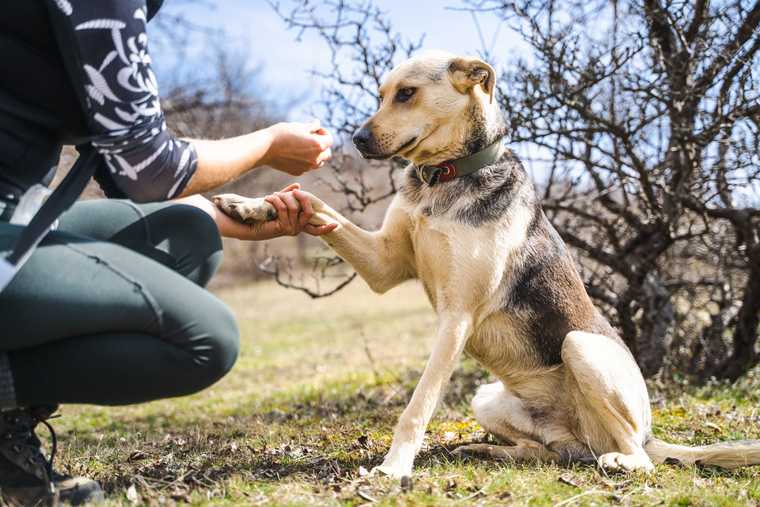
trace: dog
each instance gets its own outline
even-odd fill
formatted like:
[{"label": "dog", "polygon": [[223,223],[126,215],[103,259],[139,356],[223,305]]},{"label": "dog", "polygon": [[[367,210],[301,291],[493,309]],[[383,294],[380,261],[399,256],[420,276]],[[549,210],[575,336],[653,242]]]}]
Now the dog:
[{"label": "dog", "polygon": [[[520,461],[596,463],[606,471],[651,472],[655,464],[672,460],[731,468],[760,463],[760,440],[691,447],[669,444],[653,437],[650,402],[646,384],[631,352],[589,297],[565,243],[544,214],[532,182],[515,154],[501,145],[508,128],[494,97],[496,74],[491,65],[477,58],[461,57],[442,52],[428,52],[405,61],[392,70],[380,89],[380,107],[354,136],[354,144],[366,159],[401,157],[409,161],[402,187],[390,205],[379,231],[364,231],[313,195],[314,224],[338,223],[337,229],[321,238],[353,267],[375,292],[384,293],[407,279],[419,278],[438,317],[435,343],[422,376],[396,426],[390,449],[377,471],[399,478],[412,475],[413,463],[439,399],[463,351],[473,357],[498,380],[479,388],[471,403],[477,422],[504,445],[472,444],[457,448],[455,454]],[[273,212],[267,202],[228,194],[214,198],[218,208],[240,221],[258,220]]]}]

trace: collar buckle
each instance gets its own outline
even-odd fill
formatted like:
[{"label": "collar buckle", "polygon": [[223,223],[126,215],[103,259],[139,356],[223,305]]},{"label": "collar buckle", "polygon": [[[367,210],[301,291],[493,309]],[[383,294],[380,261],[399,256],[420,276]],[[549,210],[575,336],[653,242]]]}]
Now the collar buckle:
[{"label": "collar buckle", "polygon": [[446,161],[437,165],[429,166],[422,166],[417,168],[418,175],[422,181],[429,186],[433,186],[438,183],[446,182],[456,178],[457,174],[456,166],[451,161]]},{"label": "collar buckle", "polygon": [[442,170],[439,177],[439,182],[446,182],[456,178],[457,176],[457,170],[456,165],[450,161],[446,161],[441,163],[436,166]]}]

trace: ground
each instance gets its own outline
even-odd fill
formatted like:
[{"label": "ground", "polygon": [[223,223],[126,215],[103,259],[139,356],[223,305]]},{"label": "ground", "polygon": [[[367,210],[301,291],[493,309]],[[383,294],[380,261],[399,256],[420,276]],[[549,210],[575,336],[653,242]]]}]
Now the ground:
[{"label": "ground", "polygon": [[[450,453],[457,445],[487,439],[473,417],[468,405],[474,386],[489,378],[473,361],[465,359],[433,421],[411,483],[364,477],[363,472],[378,464],[389,445],[393,426],[422,369],[431,340],[434,319],[420,287],[410,282],[382,296],[373,295],[360,280],[332,298],[313,301],[304,295],[266,283],[219,291],[219,296],[232,306],[238,317],[242,336],[242,354],[233,372],[216,386],[196,396],[124,408],[63,407],[63,417],[54,421],[60,438],[59,465],[68,472],[92,476],[104,484],[111,505],[149,504],[244,505],[604,505],[760,505],[760,466],[733,472],[661,464],[652,476],[605,476],[589,465],[572,467],[457,460]],[[736,387],[653,386],[656,435],[671,441],[692,444],[732,439],[760,438],[760,372],[756,372]]]}]

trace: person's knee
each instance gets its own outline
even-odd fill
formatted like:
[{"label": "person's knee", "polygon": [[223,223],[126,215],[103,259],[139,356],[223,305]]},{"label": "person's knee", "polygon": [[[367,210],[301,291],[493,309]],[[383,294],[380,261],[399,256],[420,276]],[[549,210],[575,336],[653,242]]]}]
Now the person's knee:
[{"label": "person's knee", "polygon": [[197,207],[183,204],[178,204],[171,208],[176,217],[175,220],[179,223],[180,229],[191,230],[193,238],[204,244],[208,244],[212,246],[221,246],[221,240],[217,225],[213,219],[209,214]]},{"label": "person's knee", "polygon": [[177,204],[163,210],[168,214],[167,221],[171,224],[169,229],[175,234],[180,234],[184,236],[193,243],[203,247],[208,251],[215,251],[220,250],[222,246],[221,237],[215,221],[209,214],[197,207],[184,204]]},{"label": "person's knee", "polygon": [[151,219],[162,223],[162,227],[172,238],[174,252],[170,252],[177,258],[179,271],[197,284],[205,286],[218,269],[221,263],[223,255],[223,247],[221,237],[215,221],[205,212],[197,207],[183,204],[177,204],[164,209],[159,212],[162,216],[153,215]]},{"label": "person's knee", "polygon": [[224,304],[216,300],[199,312],[198,321],[194,335],[186,343],[190,346],[185,350],[192,355],[193,366],[188,373],[190,377],[188,386],[192,392],[200,391],[212,385],[221,379],[232,369],[239,355],[240,342],[238,326],[232,313]]},{"label": "person's knee", "polygon": [[210,383],[214,383],[226,375],[233,367],[239,355],[240,345],[240,335],[236,320],[229,308],[222,304],[210,326],[210,346],[208,362],[204,367]]}]

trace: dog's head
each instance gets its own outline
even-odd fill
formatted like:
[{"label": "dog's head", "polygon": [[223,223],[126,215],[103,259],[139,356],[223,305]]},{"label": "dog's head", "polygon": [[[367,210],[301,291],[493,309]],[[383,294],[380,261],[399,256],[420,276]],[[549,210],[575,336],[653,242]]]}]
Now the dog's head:
[{"label": "dog's head", "polygon": [[467,155],[467,151],[476,151],[493,142],[496,129],[503,136],[503,121],[493,98],[496,77],[493,67],[478,58],[462,57],[439,51],[422,53],[402,63],[392,70],[380,88],[381,100],[378,111],[358,130],[353,139],[355,145],[365,158],[382,159],[399,156],[419,165],[437,163]]}]

